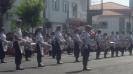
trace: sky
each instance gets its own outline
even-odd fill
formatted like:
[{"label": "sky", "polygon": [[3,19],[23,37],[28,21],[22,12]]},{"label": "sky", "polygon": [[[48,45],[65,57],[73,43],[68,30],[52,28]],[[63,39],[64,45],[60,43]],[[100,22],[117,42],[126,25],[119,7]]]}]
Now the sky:
[{"label": "sky", "polygon": [[[129,0],[103,0],[105,2],[113,2],[121,4],[127,6],[129,6]],[[95,4],[101,1],[101,0],[92,0],[92,4]]]}]

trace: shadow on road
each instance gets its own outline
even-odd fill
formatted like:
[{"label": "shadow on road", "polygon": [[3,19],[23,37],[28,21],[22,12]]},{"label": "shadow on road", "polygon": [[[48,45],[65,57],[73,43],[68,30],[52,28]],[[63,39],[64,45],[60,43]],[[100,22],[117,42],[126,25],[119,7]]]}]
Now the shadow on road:
[{"label": "shadow on road", "polygon": [[16,72],[16,70],[7,70],[5,71],[0,71],[1,72]]},{"label": "shadow on road", "polygon": [[80,71],[76,71],[66,72],[66,74],[74,74],[75,73],[76,74],[84,71],[82,70],[78,70]]},{"label": "shadow on road", "polygon": [[91,71],[91,69],[85,71],[81,70],[76,71],[66,72],[66,74],[75,74],[88,71]]},{"label": "shadow on road", "polygon": [[[48,65],[44,65],[47,66],[58,66],[59,64],[50,64]],[[62,64],[60,64],[60,65],[61,65]]]}]

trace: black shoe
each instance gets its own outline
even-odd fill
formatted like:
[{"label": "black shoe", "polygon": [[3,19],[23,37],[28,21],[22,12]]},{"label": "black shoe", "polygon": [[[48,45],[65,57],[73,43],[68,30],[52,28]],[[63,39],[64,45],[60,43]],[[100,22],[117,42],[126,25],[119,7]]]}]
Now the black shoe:
[{"label": "black shoe", "polygon": [[5,61],[1,61],[1,63],[7,63]]},{"label": "black shoe", "polygon": [[38,65],[38,67],[46,67],[43,65]]},{"label": "black shoe", "polygon": [[90,71],[92,69],[90,68],[83,68],[83,71]]},{"label": "black shoe", "polygon": [[31,61],[28,59],[24,60],[27,61]]},{"label": "black shoe", "polygon": [[75,60],[75,62],[81,62],[79,60]]},{"label": "black shoe", "polygon": [[16,70],[25,70],[22,68],[16,68]]},{"label": "black shoe", "polygon": [[57,64],[63,64],[63,62],[57,62]]}]

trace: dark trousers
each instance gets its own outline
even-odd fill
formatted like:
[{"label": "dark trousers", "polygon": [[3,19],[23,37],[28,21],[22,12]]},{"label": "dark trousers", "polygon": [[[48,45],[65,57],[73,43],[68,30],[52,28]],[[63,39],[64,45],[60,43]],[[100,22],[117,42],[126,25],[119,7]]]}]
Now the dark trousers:
[{"label": "dark trousers", "polygon": [[112,46],[110,47],[111,51],[111,57],[114,57],[115,48]]},{"label": "dark trousers", "polygon": [[129,55],[132,55],[132,45],[128,48],[129,52]]},{"label": "dark trousers", "polygon": [[42,66],[42,63],[41,65],[42,61],[42,57],[44,56],[42,56],[39,44],[37,43],[36,49],[37,51],[37,58],[38,66]]},{"label": "dark trousers", "polygon": [[0,56],[1,62],[4,62],[5,55],[6,55],[4,51],[2,53],[0,50]]},{"label": "dark trousers", "polygon": [[2,44],[0,46],[0,56],[1,62],[4,62],[4,60],[6,53],[4,51]]},{"label": "dark trousers", "polygon": [[42,61],[42,57],[41,53],[37,53],[37,58],[38,66],[41,66],[42,64],[41,65]]},{"label": "dark trousers", "polygon": [[57,64],[59,64],[61,60],[61,54],[62,52],[60,46],[58,42],[57,41],[54,45],[53,50],[55,51],[53,51],[55,58],[56,56]]},{"label": "dark trousers", "polygon": [[104,58],[107,58],[108,50],[109,49],[105,49],[104,52]]},{"label": "dark trousers", "polygon": [[116,47],[115,49],[116,57],[118,57],[119,53],[120,47]]},{"label": "dark trousers", "polygon": [[20,68],[21,63],[22,59],[22,54],[20,53],[21,54],[16,54],[15,56],[15,60],[16,68]]},{"label": "dark trousers", "polygon": [[67,48],[67,52],[68,54],[72,53],[72,49],[69,45]]},{"label": "dark trousers", "polygon": [[60,63],[61,57],[61,50],[57,50],[56,53],[56,57],[57,63]]},{"label": "dark trousers", "polygon": [[124,48],[120,48],[121,54],[121,56],[125,56],[124,55],[125,48],[123,47]]},{"label": "dark trousers", "polygon": [[56,53],[55,49],[52,49],[52,57],[55,58],[56,54]]},{"label": "dark trousers", "polygon": [[79,44],[76,42],[75,41],[74,50],[74,56],[76,60],[78,60],[80,52]]},{"label": "dark trousers", "polygon": [[88,64],[89,57],[90,51],[90,47],[86,48],[83,48],[82,54],[83,56],[83,68],[86,69]]},{"label": "dark trousers", "polygon": [[32,52],[33,51],[26,49],[25,49],[25,58],[27,61],[30,56],[31,58]]},{"label": "dark trousers", "polygon": [[98,49],[96,51],[96,59],[99,59],[101,51],[101,48],[99,46]]}]

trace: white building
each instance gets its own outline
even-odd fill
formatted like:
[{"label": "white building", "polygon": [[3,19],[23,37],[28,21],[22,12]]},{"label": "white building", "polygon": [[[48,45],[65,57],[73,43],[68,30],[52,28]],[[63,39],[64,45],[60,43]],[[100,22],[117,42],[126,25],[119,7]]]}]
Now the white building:
[{"label": "white building", "polygon": [[68,22],[70,23],[71,20],[76,19],[80,20],[81,21],[86,21],[87,11],[86,12],[87,8],[87,0],[46,0],[46,18],[52,25],[51,24],[52,30],[53,31],[55,30],[57,26],[61,26],[63,30],[65,28],[66,28],[67,25],[68,27]]},{"label": "white building", "polygon": [[[127,33],[128,32],[132,32],[133,30],[133,16],[130,15],[131,11],[131,9],[129,7],[115,3],[111,2],[107,2],[109,3],[104,3],[103,6],[103,13],[102,15],[98,15],[93,17],[93,23],[97,29],[101,30],[103,33],[119,32],[123,32]],[[97,9],[101,4],[96,4],[98,5],[94,5],[90,8],[94,9]]]}]

